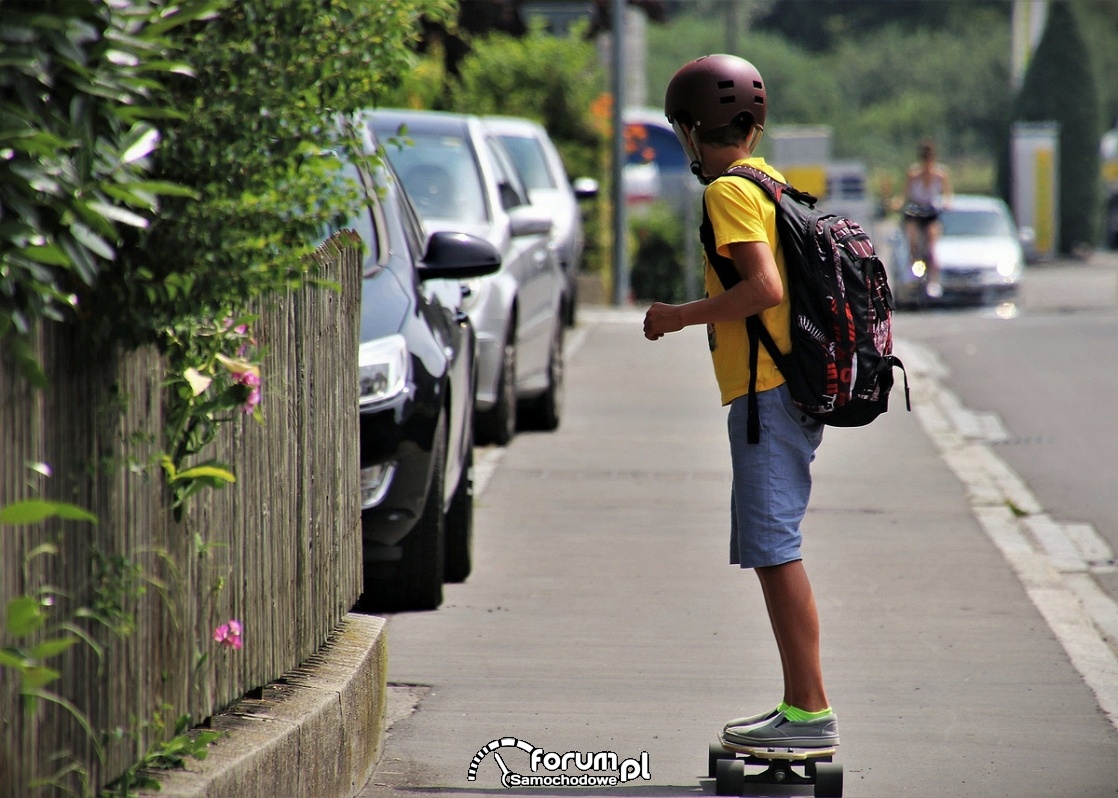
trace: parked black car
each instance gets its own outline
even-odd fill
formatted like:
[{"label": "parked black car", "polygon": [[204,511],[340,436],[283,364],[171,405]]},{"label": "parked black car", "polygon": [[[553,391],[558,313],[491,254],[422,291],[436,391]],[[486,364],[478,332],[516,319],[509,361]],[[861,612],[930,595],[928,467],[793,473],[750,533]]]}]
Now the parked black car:
[{"label": "parked black car", "polygon": [[[372,173],[358,164],[347,164],[344,172],[359,184],[372,205],[347,224],[358,232],[367,247],[361,303],[360,346],[360,481],[364,559],[364,592],[356,608],[363,611],[434,609],[441,603],[444,581],[464,581],[471,569],[473,414],[476,373],[476,334],[462,307],[461,280],[488,275],[500,267],[500,255],[490,243],[468,234],[443,231],[427,236],[401,184],[387,163]],[[370,136],[365,146],[375,147]]]}]

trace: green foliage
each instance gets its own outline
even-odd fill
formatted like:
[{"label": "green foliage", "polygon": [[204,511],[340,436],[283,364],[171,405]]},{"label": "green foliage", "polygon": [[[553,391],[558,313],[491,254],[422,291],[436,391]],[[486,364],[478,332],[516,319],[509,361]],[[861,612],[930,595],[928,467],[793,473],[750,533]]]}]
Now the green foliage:
[{"label": "green foliage", "polygon": [[1080,24],[1080,31],[1092,54],[1094,65],[1094,74],[1102,78],[1096,81],[1099,92],[1103,126],[1108,129],[1118,124],[1118,81],[1112,78],[1118,74],[1118,0],[1080,0],[1075,5]]},{"label": "green foliage", "polygon": [[119,637],[130,636],[135,630],[135,617],[133,605],[146,593],[142,566],[130,558],[119,554],[107,554],[94,546],[93,553],[93,573],[92,596],[87,615],[105,625],[111,632]]},{"label": "green foliage", "polygon": [[124,4],[69,1],[44,4],[39,0],[5,0],[0,35],[3,57],[0,63],[0,333],[39,385],[43,375],[30,354],[27,335],[37,320],[71,318],[83,295],[117,256],[124,232],[148,227],[159,194],[180,193],[180,188],[149,179],[149,156],[160,140],[159,125],[169,115],[160,92],[162,79],[188,68],[172,59],[169,36],[178,25],[207,16],[219,4],[213,0],[138,0]]},{"label": "green foliage", "polygon": [[685,262],[683,256],[683,228],[681,218],[665,203],[654,203],[650,207],[630,216],[629,227],[636,244],[630,271],[630,286],[633,297],[639,299],[673,303],[686,301]]},{"label": "green foliage", "polygon": [[83,509],[71,504],[38,499],[27,499],[0,507],[0,525],[29,525],[36,524],[53,517],[69,520],[85,521],[96,524],[97,520],[95,516]]},{"label": "green foliage", "polygon": [[[6,604],[3,631],[3,646],[0,650],[0,673],[7,672],[19,679],[19,691],[28,715],[35,716],[42,702],[59,706],[71,715],[94,745],[97,755],[101,757],[102,749],[86,714],[72,702],[47,687],[62,677],[62,672],[50,663],[80,642],[86,642],[99,658],[102,649],[90,636],[70,620],[51,623],[56,600],[50,587],[44,587],[32,593],[13,597]],[[96,522],[96,518],[86,511],[68,503],[31,499],[11,503],[0,508],[0,525],[27,525],[55,518]],[[85,774],[78,763],[71,763],[60,772],[37,782],[50,787],[74,772],[84,782]],[[24,557],[24,567],[36,557],[56,555],[56,547],[46,543],[32,550]]]},{"label": "green foliage", "polygon": [[[172,769],[185,767],[187,757],[199,760],[207,759],[209,747],[223,735],[219,732],[190,730],[191,718],[185,714],[178,717],[174,725],[173,736],[168,740],[155,742],[146,750],[143,756],[114,781],[99,792],[99,798],[130,798],[135,795],[137,790],[161,790],[161,783],[148,771]],[[164,726],[161,712],[157,711],[148,725],[162,734]]]},{"label": "green foliage", "polygon": [[[156,739],[138,760],[99,794],[104,798],[135,795],[137,789],[159,789],[159,782],[147,771],[182,767],[187,757],[205,759],[209,746],[221,735],[215,731],[190,731],[190,715],[179,716],[168,740],[162,712],[173,708],[166,706],[141,728],[99,735],[81,707],[48,687],[65,676],[62,670],[52,662],[82,641],[100,658],[103,650],[93,637],[75,622],[81,619],[99,622],[117,637],[126,637],[135,630],[135,604],[146,592],[146,584],[153,584],[162,591],[163,586],[146,574],[140,565],[127,556],[107,554],[94,547],[90,603],[75,610],[61,622],[53,616],[58,611],[53,588],[44,587],[31,594],[13,597],[6,606],[0,655],[0,671],[18,678],[26,712],[33,716],[43,702],[60,707],[72,716],[93,746],[97,758],[104,758],[103,744],[131,735],[138,740],[142,731],[154,731]],[[66,503],[31,499],[0,506],[0,525],[28,525],[55,518],[96,522],[96,518],[85,510]],[[51,752],[49,761],[63,763],[56,772],[30,780],[28,788],[74,793],[71,783],[76,777],[81,795],[92,794],[85,767],[67,752]],[[57,547],[45,543],[25,555],[25,567],[37,557],[57,555]]]},{"label": "green foliage", "polygon": [[[863,159],[871,169],[882,168],[893,172],[899,180],[922,138],[934,137],[947,161],[962,156],[992,159],[1008,113],[1009,27],[1003,12],[981,7],[967,11],[970,24],[939,28],[909,24],[891,24],[845,34],[824,52],[810,52],[773,33],[750,31],[743,39],[739,53],[755,63],[765,77],[770,97],[769,130],[784,124],[827,124],[834,130],[833,150],[836,157]],[[703,53],[722,51],[724,35],[719,18],[681,17],[670,25],[649,27],[648,86],[650,104],[657,105],[672,74],[679,66]]]},{"label": "green foliage", "polygon": [[583,39],[578,29],[566,37],[551,36],[537,26],[520,38],[497,33],[473,41],[471,51],[460,64],[461,84],[452,90],[451,107],[459,112],[527,117],[543,124],[559,151],[571,176],[597,174],[600,169],[600,151],[603,141],[591,115],[591,106],[606,85],[594,46]]},{"label": "green foliage", "polygon": [[154,158],[158,178],[189,187],[198,199],[177,198],[165,203],[156,223],[137,237],[122,266],[123,277],[142,272],[145,282],[118,278],[97,297],[98,322],[115,338],[152,337],[180,315],[185,301],[202,318],[231,307],[244,309],[251,300],[291,286],[305,278],[305,256],[328,225],[351,217],[358,206],[356,195],[336,179],[336,161],[317,156],[334,138],[333,118],[368,107],[410,63],[409,44],[417,37],[419,15],[439,17],[449,10],[448,0],[394,0],[372,3],[361,0],[332,0],[325,5],[318,0],[248,0],[231,4],[218,19],[191,27],[182,47],[195,75],[178,77],[168,88],[173,117],[165,125],[165,143]]},{"label": "green foliage", "polygon": [[168,363],[167,388],[170,399],[166,408],[165,444],[166,452],[161,461],[173,498],[172,507],[176,517],[181,517],[186,499],[205,488],[220,488],[236,480],[225,464],[212,461],[192,462],[215,437],[221,425],[240,415],[250,414],[262,424],[259,404],[262,388],[260,362],[252,327],[259,319],[253,315],[234,317],[231,312],[210,318],[185,315],[163,330]]},{"label": "green foliage", "polygon": [[[759,29],[781,34],[791,42],[808,50],[818,52],[832,49],[844,38],[863,33],[874,33],[885,26],[900,26],[910,30],[954,27],[963,28],[975,25],[970,8],[964,8],[964,4],[946,3],[941,0],[907,0],[903,2],[888,0],[778,0],[757,21]],[[1007,15],[1008,4],[990,7],[1004,19]]]},{"label": "green foliage", "polygon": [[[1058,177],[1059,189],[1059,251],[1069,254],[1079,247],[1095,245],[1098,235],[1098,209],[1100,205],[1100,176],[1099,141],[1102,131],[1098,92],[1090,58],[1080,31],[1075,13],[1068,2],[1055,2],[1050,6],[1048,21],[1014,104],[1014,119],[1024,121],[1054,121],[1060,124]],[[1003,186],[1009,181],[1003,176]]]}]

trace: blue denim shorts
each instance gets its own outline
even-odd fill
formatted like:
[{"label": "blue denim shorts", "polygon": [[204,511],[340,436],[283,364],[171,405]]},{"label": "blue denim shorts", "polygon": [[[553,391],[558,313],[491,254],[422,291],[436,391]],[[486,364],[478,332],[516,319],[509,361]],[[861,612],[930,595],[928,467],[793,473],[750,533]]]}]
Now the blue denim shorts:
[{"label": "blue denim shorts", "polygon": [[731,401],[728,422],[732,467],[730,562],[743,568],[774,566],[801,559],[801,522],[806,512],[811,488],[810,464],[822,439],[823,425],[800,411],[792,402],[786,385],[757,394],[761,430],[759,444],[748,444],[747,437],[748,395]]}]

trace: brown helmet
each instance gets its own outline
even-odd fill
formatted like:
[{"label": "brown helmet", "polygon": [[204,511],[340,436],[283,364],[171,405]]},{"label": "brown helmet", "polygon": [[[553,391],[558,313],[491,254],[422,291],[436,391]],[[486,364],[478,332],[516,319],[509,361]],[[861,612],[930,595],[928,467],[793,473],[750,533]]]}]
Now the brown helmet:
[{"label": "brown helmet", "polygon": [[763,129],[766,115],[766,93],[760,72],[749,62],[734,55],[717,54],[704,56],[685,65],[677,71],[668,84],[665,96],[665,113],[670,123],[680,122],[685,125],[702,130],[723,127],[743,114],[748,114],[752,123]]}]

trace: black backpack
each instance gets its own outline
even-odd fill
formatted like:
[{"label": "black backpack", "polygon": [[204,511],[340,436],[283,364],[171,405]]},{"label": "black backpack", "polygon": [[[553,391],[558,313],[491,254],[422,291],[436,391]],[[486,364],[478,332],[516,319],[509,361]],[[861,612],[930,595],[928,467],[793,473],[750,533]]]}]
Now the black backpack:
[{"label": "black backpack", "polygon": [[[765,346],[787,383],[793,400],[802,411],[827,425],[846,427],[865,426],[886,410],[895,367],[905,368],[892,351],[891,317],[893,304],[884,267],[864,229],[850,219],[814,209],[817,199],[749,165],[738,165],[723,174],[748,179],[761,187],[777,206],[777,228],[783,248],[791,301],[791,353],[782,354],[757,314],[746,319],[750,348],[748,442],[757,443],[760,433],[756,394],[758,343]],[[716,253],[712,226],[704,204],[700,238],[710,262],[726,290],[741,280],[731,260]],[[911,410],[908,382],[905,374],[906,409]]]}]

